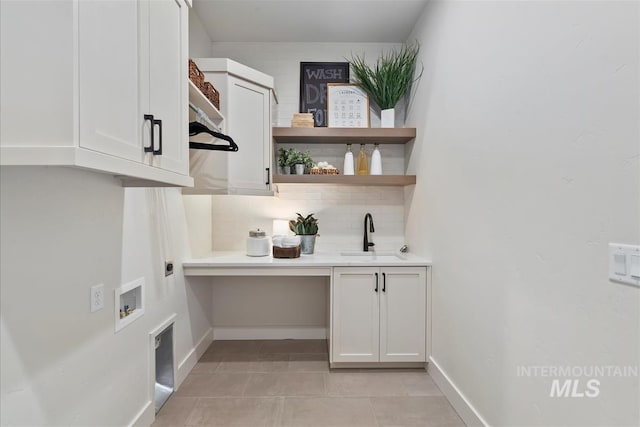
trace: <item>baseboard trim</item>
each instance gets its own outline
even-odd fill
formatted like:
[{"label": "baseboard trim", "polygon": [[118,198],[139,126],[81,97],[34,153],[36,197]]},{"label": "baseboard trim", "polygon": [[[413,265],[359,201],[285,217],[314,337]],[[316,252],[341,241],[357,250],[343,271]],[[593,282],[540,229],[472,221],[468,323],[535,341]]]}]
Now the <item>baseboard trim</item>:
[{"label": "baseboard trim", "polygon": [[436,384],[447,398],[451,404],[458,413],[467,426],[479,426],[488,427],[489,425],[480,415],[474,407],[470,403],[464,395],[434,359],[430,356],[427,371]]},{"label": "baseboard trim", "polygon": [[327,339],[327,331],[325,327],[213,327],[213,336],[215,340],[237,340],[260,339]]},{"label": "baseboard trim", "polygon": [[154,422],[155,418],[155,408],[154,403],[150,399],[145,405],[138,413],[128,427],[137,427],[139,426],[144,427],[148,427]]},{"label": "baseboard trim", "polygon": [[425,369],[427,364],[424,362],[334,362],[330,364],[330,368],[334,368],[338,369],[347,368],[382,369],[401,369],[405,368],[420,369]]},{"label": "baseboard trim", "polygon": [[178,367],[176,382],[176,390],[177,390],[197,362],[211,344],[213,340],[213,329],[209,328],[194,347],[180,363]]}]

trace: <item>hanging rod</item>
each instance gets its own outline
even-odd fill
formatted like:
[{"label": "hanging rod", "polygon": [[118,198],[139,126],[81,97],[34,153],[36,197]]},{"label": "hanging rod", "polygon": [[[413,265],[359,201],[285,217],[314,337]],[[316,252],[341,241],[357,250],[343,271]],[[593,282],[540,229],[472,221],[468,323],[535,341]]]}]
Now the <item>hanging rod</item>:
[{"label": "hanging rod", "polygon": [[211,127],[218,131],[222,131],[221,127],[211,120],[205,112],[201,109],[193,104],[194,103],[189,102],[189,108],[193,111],[195,112],[198,117],[198,118],[203,120]]}]

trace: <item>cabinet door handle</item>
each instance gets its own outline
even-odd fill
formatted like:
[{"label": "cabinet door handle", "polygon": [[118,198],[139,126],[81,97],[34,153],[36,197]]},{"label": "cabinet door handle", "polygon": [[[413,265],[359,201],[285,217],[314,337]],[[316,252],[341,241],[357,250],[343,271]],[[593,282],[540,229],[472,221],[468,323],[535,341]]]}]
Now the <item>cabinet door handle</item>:
[{"label": "cabinet door handle", "polygon": [[150,146],[144,146],[144,152],[154,152],[154,116],[149,114],[145,114],[144,116],[144,120],[146,121],[150,121],[151,122],[150,133]]},{"label": "cabinet door handle", "polygon": [[382,292],[386,292],[386,273],[383,272],[382,274],[383,278],[383,283]]},{"label": "cabinet door handle", "polygon": [[270,185],[270,168],[268,167],[266,168],[264,169],[266,169],[267,179],[265,185]]},{"label": "cabinet door handle", "polygon": [[377,272],[373,274],[375,274],[375,279],[376,283],[375,288],[375,292],[378,292],[378,282],[379,276]]},{"label": "cabinet door handle", "polygon": [[153,142],[153,127],[158,126],[159,128],[159,141],[158,148],[156,151],[152,141],[153,155],[162,155],[162,147],[163,143],[162,132],[162,120],[158,119],[153,119],[152,136],[152,140]]}]

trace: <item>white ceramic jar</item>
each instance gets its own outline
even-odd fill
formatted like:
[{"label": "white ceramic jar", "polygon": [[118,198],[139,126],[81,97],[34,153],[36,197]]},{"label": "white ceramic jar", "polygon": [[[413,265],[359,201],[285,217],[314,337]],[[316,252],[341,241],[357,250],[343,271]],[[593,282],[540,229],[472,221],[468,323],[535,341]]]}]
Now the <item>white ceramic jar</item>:
[{"label": "white ceramic jar", "polygon": [[270,255],[271,248],[270,247],[270,243],[271,243],[269,238],[264,230],[257,229],[249,231],[249,236],[247,239],[247,255],[257,257]]}]

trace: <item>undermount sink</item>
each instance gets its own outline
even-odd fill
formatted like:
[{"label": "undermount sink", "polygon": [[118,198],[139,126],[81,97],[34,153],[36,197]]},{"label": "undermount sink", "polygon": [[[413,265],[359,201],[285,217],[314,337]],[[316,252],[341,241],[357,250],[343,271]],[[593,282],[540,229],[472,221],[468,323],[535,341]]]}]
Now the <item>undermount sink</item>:
[{"label": "undermount sink", "polygon": [[358,261],[390,261],[405,260],[407,259],[400,254],[392,252],[373,252],[375,251],[366,252],[342,252],[339,254],[343,257],[352,257]]}]

